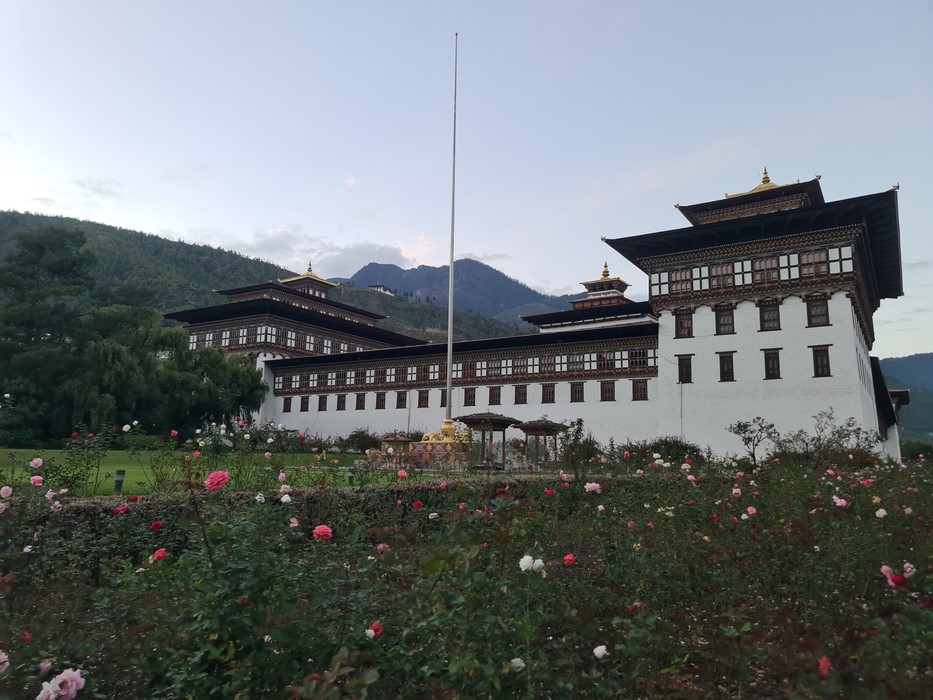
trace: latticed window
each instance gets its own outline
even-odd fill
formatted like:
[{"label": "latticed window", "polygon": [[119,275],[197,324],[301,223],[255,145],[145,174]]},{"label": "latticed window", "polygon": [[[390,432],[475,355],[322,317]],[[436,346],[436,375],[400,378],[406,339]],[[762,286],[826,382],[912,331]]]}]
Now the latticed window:
[{"label": "latticed window", "polygon": [[524,375],[528,373],[528,357],[514,358],[512,364],[513,370],[513,374],[518,375]]},{"label": "latticed window", "polygon": [[385,409],[386,405],[386,392],[377,392],[375,399],[375,407],[377,410],[381,410]]},{"label": "latticed window", "polygon": [[492,359],[487,361],[487,376],[500,376],[502,373],[502,361],[499,359]]},{"label": "latticed window", "polygon": [[678,382],[682,384],[692,383],[692,356],[688,355],[677,356],[678,364]]},{"label": "latticed window", "polygon": [[767,299],[759,302],[760,330],[763,331],[780,330],[781,326],[780,319],[780,307],[777,300],[773,299]]},{"label": "latticed window", "polygon": [[464,389],[464,406],[476,406],[476,389],[472,387]]},{"label": "latticed window", "polygon": [[283,401],[283,405],[282,412],[287,413],[291,412],[292,408],[292,397],[284,397]]},{"label": "latticed window", "polygon": [[710,289],[724,289],[733,287],[734,279],[734,266],[732,262],[715,264],[710,266]]},{"label": "latticed window", "polygon": [[476,361],[468,361],[463,363],[462,370],[462,374],[463,378],[470,379],[476,377]]},{"label": "latticed window", "polygon": [[570,385],[570,402],[575,403],[584,402],[584,382],[572,382]]},{"label": "latticed window", "polygon": [[597,354],[597,370],[613,370],[616,366],[616,353],[614,352],[601,352]]},{"label": "latticed window", "polygon": [[693,289],[693,283],[692,270],[688,268],[686,269],[671,271],[669,281],[671,295],[672,294],[690,293]]},{"label": "latticed window", "polygon": [[584,369],[584,354],[575,353],[568,356],[568,368],[570,372],[582,372]]},{"label": "latticed window", "polygon": [[600,381],[600,401],[607,402],[615,401],[615,381]]},{"label": "latticed window", "polygon": [[721,353],[718,355],[719,359],[719,382],[730,382],[734,381],[734,353],[728,352],[730,353]]},{"label": "latticed window", "polygon": [[548,384],[542,384],[542,403],[546,404],[550,404],[555,403],[555,384],[550,383]]},{"label": "latticed window", "polygon": [[365,410],[366,406],[366,393],[357,393],[355,399],[355,410]]},{"label": "latticed window", "polygon": [[327,395],[319,395],[318,400],[318,412],[322,412],[327,410],[327,399],[328,399]]},{"label": "latticed window", "polygon": [[337,411],[346,411],[346,400],[347,396],[344,394],[337,395],[336,408]]},{"label": "latticed window", "polygon": [[556,361],[554,355],[540,357],[540,369],[541,373],[546,374],[553,374],[556,370]]},{"label": "latticed window", "polygon": [[781,379],[780,362],[780,355],[778,349],[764,350],[765,374],[765,379]]},{"label": "latticed window", "polygon": [[643,368],[648,366],[648,351],[643,349],[628,350],[628,364],[629,368]]},{"label": "latticed window", "polygon": [[818,346],[812,348],[813,357],[814,377],[831,377],[830,367],[829,346]]},{"label": "latticed window", "polygon": [[825,296],[820,295],[806,298],[807,310],[808,326],[825,326],[829,325],[828,301]]},{"label": "latticed window", "polygon": [[407,408],[407,392],[403,391],[397,391],[396,394],[396,409],[403,409]]},{"label": "latticed window", "polygon": [[632,401],[648,401],[647,379],[636,379],[631,381],[632,387]]},{"label": "latticed window", "polygon": [[489,405],[501,405],[501,386],[494,386],[489,388]]},{"label": "latticed window", "polygon": [[439,404],[441,408],[446,408],[447,404],[447,389],[440,389],[440,402]]},{"label": "latticed window", "polygon": [[688,338],[693,337],[693,312],[689,309],[679,309],[674,312],[675,320],[675,338]]},{"label": "latticed window", "polygon": [[429,390],[418,390],[418,408],[429,408]]},{"label": "latticed window", "polygon": [[514,403],[517,405],[523,404],[527,404],[527,385],[516,385],[514,388]]},{"label": "latticed window", "polygon": [[761,258],[753,260],[753,279],[755,285],[771,284],[778,281],[778,259],[775,255],[771,257]]},{"label": "latticed window", "polygon": [[416,374],[417,381],[420,383],[425,383],[429,381],[430,370],[428,365],[422,365],[417,367]]},{"label": "latticed window", "polygon": [[300,399],[300,412],[309,412],[309,396],[302,396]]},{"label": "latticed window", "polygon": [[730,305],[717,305],[715,308],[715,334],[720,335],[735,334],[734,315],[734,308]]},{"label": "latticed window", "polygon": [[800,271],[801,277],[807,277],[822,276],[828,274],[828,261],[827,250],[823,249],[821,250],[811,251],[805,252],[800,254]]}]

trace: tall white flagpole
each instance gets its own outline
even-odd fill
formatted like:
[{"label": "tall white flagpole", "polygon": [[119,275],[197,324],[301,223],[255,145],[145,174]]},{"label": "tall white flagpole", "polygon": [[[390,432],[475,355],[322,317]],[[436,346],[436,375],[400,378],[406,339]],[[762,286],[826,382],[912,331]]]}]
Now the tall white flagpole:
[{"label": "tall white flagpole", "polygon": [[447,344],[445,427],[449,427],[452,433],[452,406],[453,402],[452,389],[453,361],[453,331],[454,309],[454,262],[456,175],[456,123],[457,87],[458,33],[455,33],[454,95],[453,104],[453,133],[451,213],[448,301]]}]

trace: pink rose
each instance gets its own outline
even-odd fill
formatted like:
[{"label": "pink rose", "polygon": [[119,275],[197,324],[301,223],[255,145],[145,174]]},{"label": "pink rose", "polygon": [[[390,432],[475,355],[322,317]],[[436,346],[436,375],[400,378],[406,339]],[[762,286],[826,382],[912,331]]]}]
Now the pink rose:
[{"label": "pink rose", "polygon": [[229,473],[226,471],[215,471],[210,474],[205,481],[204,484],[205,489],[209,491],[220,491],[230,479]]},{"label": "pink rose", "polygon": [[30,481],[33,486],[40,487],[43,485],[44,480],[42,476],[37,475],[30,477]]},{"label": "pink rose", "polygon": [[85,680],[81,675],[81,671],[69,668],[63,671],[51,680],[51,685],[58,688],[56,697],[61,700],[74,700],[79,690],[83,689],[85,685]]},{"label": "pink rose", "polygon": [[39,457],[37,457],[28,462],[31,468],[36,469],[43,467],[43,459]]},{"label": "pink rose", "polygon": [[8,499],[12,496],[13,491],[11,487],[7,485],[1,488],[0,489],[0,496],[4,499]]},{"label": "pink rose", "polygon": [[325,539],[327,540],[332,539],[333,535],[331,528],[325,525],[318,525],[313,529],[312,535],[314,539]]},{"label": "pink rose", "polygon": [[271,459],[272,455],[272,453],[270,452],[265,452],[264,455],[265,459]]}]

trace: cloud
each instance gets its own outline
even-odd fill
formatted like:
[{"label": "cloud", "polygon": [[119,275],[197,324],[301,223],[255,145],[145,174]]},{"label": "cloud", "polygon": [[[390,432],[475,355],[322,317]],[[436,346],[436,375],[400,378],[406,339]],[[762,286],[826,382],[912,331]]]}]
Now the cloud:
[{"label": "cloud", "polygon": [[902,265],[905,271],[924,271],[933,267],[933,259],[922,259],[920,260],[907,262],[903,262]]},{"label": "cloud", "polygon": [[316,261],[315,268],[322,276],[333,277],[349,277],[367,264],[373,262],[396,265],[404,269],[415,266],[416,261],[404,255],[400,247],[390,245],[368,242],[363,242],[339,247],[335,246],[330,253],[322,255]]},{"label": "cloud", "polygon": [[110,178],[82,178],[71,181],[83,191],[86,196],[90,196],[104,198],[116,198],[123,199],[123,197],[117,190],[118,182]]},{"label": "cloud", "polygon": [[469,258],[489,265],[494,267],[497,263],[510,261],[514,259],[514,256],[503,253],[483,253],[481,254],[469,252],[465,252],[456,255],[456,258]]},{"label": "cloud", "polygon": [[348,175],[342,179],[343,184],[348,187],[352,187],[356,184],[357,180],[356,176]]},{"label": "cloud", "polygon": [[36,197],[31,199],[28,201],[34,202],[40,205],[45,206],[55,206],[58,204],[55,200],[45,197]]}]

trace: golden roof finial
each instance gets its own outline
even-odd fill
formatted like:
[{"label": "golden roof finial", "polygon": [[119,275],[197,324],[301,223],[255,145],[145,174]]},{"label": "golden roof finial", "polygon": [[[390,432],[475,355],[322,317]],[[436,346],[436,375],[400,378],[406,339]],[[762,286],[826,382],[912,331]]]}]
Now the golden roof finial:
[{"label": "golden roof finial", "polygon": [[602,273],[602,277],[603,279],[607,279],[609,278],[609,274],[608,263],[604,261],[604,265]]},{"label": "golden roof finial", "polygon": [[764,167],[762,181],[761,185],[762,184],[768,184],[771,182],[769,177],[768,172],[766,167]]},{"label": "golden roof finial", "polygon": [[313,273],[312,266],[312,262],[310,261],[308,262],[307,273],[305,274],[312,275]]}]

